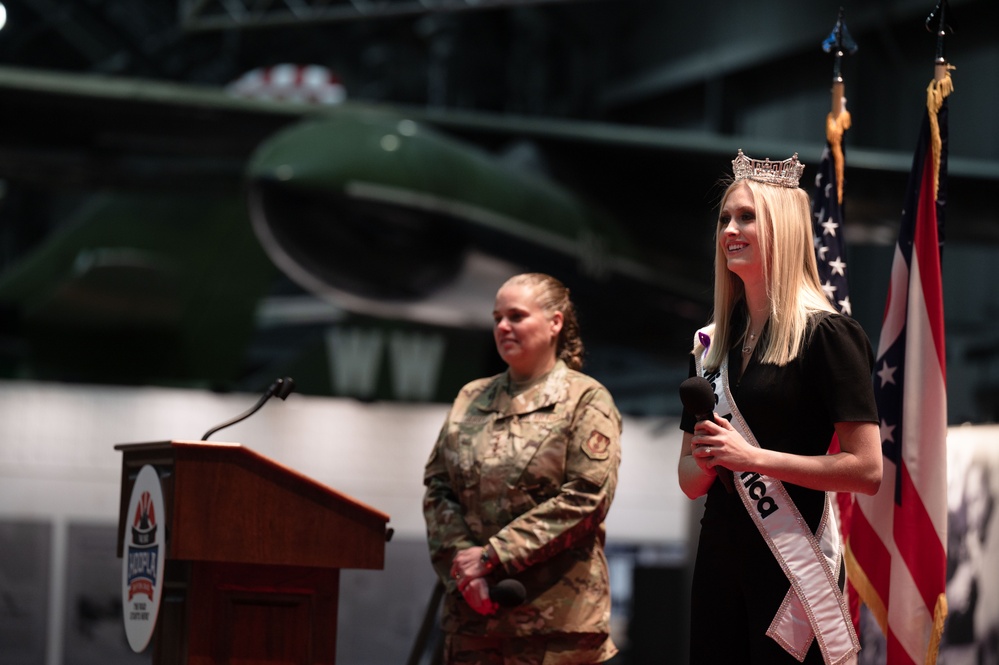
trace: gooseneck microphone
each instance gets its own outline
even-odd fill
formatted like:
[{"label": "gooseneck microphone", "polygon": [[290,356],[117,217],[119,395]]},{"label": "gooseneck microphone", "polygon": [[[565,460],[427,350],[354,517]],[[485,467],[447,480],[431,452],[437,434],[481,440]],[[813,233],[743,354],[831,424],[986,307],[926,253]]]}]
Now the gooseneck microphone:
[{"label": "gooseneck microphone", "polygon": [[491,600],[501,607],[515,607],[523,604],[526,598],[526,590],[523,584],[515,579],[508,578],[500,581],[489,588],[489,596]]},{"label": "gooseneck microphone", "polygon": [[294,391],[294,382],[291,377],[277,378],[253,407],[244,413],[234,418],[224,422],[216,426],[209,430],[203,435],[202,440],[207,440],[209,436],[220,430],[237,423],[251,416],[263,406],[267,400],[274,396],[284,400]]},{"label": "gooseneck microphone", "polygon": [[[685,409],[694,416],[697,421],[713,420],[713,415],[715,403],[715,395],[711,384],[701,376],[694,376],[683,381],[679,387],[679,395]],[[718,476],[727,492],[732,493],[734,489],[733,473],[728,469],[720,465],[715,467]]]}]

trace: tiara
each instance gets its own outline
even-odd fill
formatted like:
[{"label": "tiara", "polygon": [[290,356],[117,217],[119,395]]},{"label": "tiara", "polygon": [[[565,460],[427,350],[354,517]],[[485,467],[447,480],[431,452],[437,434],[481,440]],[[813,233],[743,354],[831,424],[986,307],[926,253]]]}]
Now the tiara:
[{"label": "tiara", "polygon": [[794,153],[792,157],[779,162],[771,162],[769,158],[764,160],[754,159],[746,156],[740,148],[737,157],[732,161],[734,180],[738,181],[745,178],[764,183],[790,188],[797,188],[805,165],[798,160],[798,154]]}]

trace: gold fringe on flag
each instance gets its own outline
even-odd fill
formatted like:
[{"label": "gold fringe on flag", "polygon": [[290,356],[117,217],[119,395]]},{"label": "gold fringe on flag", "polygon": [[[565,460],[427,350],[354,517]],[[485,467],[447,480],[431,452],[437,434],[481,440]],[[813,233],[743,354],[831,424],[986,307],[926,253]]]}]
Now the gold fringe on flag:
[{"label": "gold fringe on flag", "polygon": [[945,594],[939,594],[937,600],[934,610],[934,622],[930,645],[929,645],[926,656],[926,665],[935,665],[938,655],[940,643],[945,621],[948,611],[948,606]]},{"label": "gold fringe on flag", "polygon": [[884,601],[877,592],[864,570],[856,559],[854,555],[848,538],[845,544],[844,553],[844,559],[847,570],[847,576],[862,601],[868,608],[880,627],[883,635],[888,636],[888,623],[887,608]]},{"label": "gold fringe on flag", "polygon": [[945,98],[953,92],[953,83],[949,71],[955,67],[948,64],[943,70],[942,75],[932,80],[927,89],[927,106],[931,128],[931,145],[934,164],[934,200],[939,195],[939,174],[942,146],[937,116]]},{"label": "gold fringe on flag", "polygon": [[[938,120],[938,113],[944,101],[953,91],[953,83],[949,71],[955,68],[951,64],[938,65],[936,76],[927,89],[927,100],[928,118],[930,122],[931,140],[934,174],[934,201],[939,196],[939,175],[942,152],[942,143]],[[940,643],[948,610],[946,594],[939,594],[934,610],[934,621],[926,656],[926,665],[935,665],[938,655]]]},{"label": "gold fringe on flag", "polygon": [[826,134],[827,140],[832,149],[836,174],[838,203],[842,204],[844,185],[844,157],[842,147],[842,141],[845,131],[851,127],[851,117],[849,112],[844,109],[835,116],[832,112],[827,115],[826,124]]}]

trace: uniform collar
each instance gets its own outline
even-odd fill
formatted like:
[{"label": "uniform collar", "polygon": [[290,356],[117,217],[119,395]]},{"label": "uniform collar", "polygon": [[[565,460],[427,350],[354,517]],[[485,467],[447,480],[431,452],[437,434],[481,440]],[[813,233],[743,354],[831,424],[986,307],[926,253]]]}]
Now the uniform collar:
[{"label": "uniform collar", "polygon": [[563,398],[566,388],[565,379],[568,369],[563,360],[558,360],[555,365],[544,378],[517,395],[511,396],[512,382],[508,368],[493,385],[489,401],[481,406],[483,411],[514,415],[529,413],[554,404]]}]

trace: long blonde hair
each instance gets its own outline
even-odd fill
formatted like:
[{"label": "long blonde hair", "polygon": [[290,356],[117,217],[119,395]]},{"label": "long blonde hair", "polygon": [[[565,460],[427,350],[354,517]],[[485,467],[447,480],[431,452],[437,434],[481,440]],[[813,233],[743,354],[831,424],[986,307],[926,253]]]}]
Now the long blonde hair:
[{"label": "long blonde hair", "polygon": [[[758,342],[762,348],[761,362],[782,366],[796,358],[803,347],[810,314],[819,311],[835,312],[821,286],[814,250],[809,197],[801,188],[788,188],[742,179],[730,184],[722,197],[721,208],[735,188],[745,183],[752,195],[756,213],[758,248],[763,264],[763,271],[770,308],[767,334]],[[735,340],[745,333],[744,329],[733,330],[736,308],[745,301],[745,289],[741,278],[729,270],[723,252],[719,251],[722,229],[719,221],[715,236],[714,335],[704,363],[708,369],[718,369]]]},{"label": "long blonde hair", "polygon": [[521,273],[510,278],[502,285],[524,285],[532,288],[539,306],[550,315],[557,311],[562,313],[563,323],[557,342],[556,357],[564,361],[570,369],[582,370],[584,349],[574,303],[570,300],[570,291],[561,281],[547,274],[541,273]]}]

